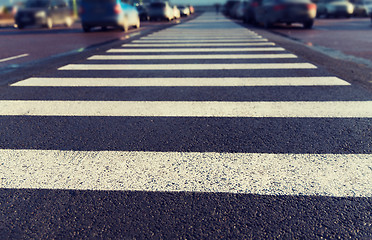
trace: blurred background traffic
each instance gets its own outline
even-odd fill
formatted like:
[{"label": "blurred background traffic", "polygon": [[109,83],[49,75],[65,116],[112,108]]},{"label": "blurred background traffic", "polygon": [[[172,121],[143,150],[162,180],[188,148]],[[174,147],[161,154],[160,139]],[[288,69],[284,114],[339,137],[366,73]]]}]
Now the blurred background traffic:
[{"label": "blurred background traffic", "polygon": [[82,28],[86,33],[97,27],[104,29],[111,27],[121,28],[124,32],[133,27],[138,29],[142,21],[170,21],[191,15],[196,11],[192,3],[196,3],[196,7],[203,5],[209,5],[218,13],[222,13],[228,17],[267,28],[272,27],[279,23],[289,25],[296,23],[302,24],[305,29],[311,29],[316,18],[350,18],[354,17],[363,18],[372,18],[372,0],[226,0],[202,0],[198,1],[192,0],[175,0],[171,1],[151,0],[0,0],[0,26],[13,26],[20,29],[31,26],[35,27],[52,28],[57,25],[62,25],[69,27],[76,21],[81,22]]},{"label": "blurred background traffic", "polygon": [[[312,27],[316,18],[349,18],[353,17],[364,18],[372,18],[372,0],[291,0],[229,0],[223,5],[222,10],[223,14],[234,19],[238,19],[248,23],[263,26],[267,28],[272,27],[276,24],[283,24],[290,25],[294,23],[302,23],[304,28],[308,29]],[[218,3],[215,9],[219,8]]]},{"label": "blurred background traffic", "polygon": [[14,26],[15,28],[22,29],[30,27],[52,28],[57,25],[61,25],[69,27],[75,22],[80,22],[83,30],[88,32],[97,27],[104,29],[111,28],[119,28],[125,31],[133,27],[138,29],[143,21],[170,21],[189,16],[195,12],[195,8],[186,2],[180,1],[176,5],[166,1],[136,0],[0,0],[0,26]]}]

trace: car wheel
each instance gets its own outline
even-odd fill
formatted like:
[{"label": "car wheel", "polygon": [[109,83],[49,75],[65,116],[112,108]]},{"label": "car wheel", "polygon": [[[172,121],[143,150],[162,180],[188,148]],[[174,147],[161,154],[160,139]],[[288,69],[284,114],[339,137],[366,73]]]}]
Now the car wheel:
[{"label": "car wheel", "polygon": [[85,24],[82,24],[83,31],[86,32],[90,32],[91,28],[91,27]]},{"label": "car wheel", "polygon": [[272,24],[269,20],[265,19],[263,24],[264,28],[266,28],[267,29],[272,27]]},{"label": "car wheel", "polygon": [[330,18],[331,16],[328,12],[327,8],[324,12],[324,17],[326,18]]},{"label": "car wheel", "polygon": [[311,29],[313,25],[314,21],[312,20],[308,21],[303,23],[303,27],[306,29]]},{"label": "car wheel", "polygon": [[46,26],[48,29],[52,29],[53,27],[53,23],[52,18],[48,17],[47,20]]}]

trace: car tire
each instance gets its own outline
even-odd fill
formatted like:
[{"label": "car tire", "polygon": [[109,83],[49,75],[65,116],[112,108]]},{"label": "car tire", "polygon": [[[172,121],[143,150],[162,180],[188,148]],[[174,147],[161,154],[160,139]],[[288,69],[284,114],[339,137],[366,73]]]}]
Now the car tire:
[{"label": "car tire", "polygon": [[264,28],[267,29],[272,28],[272,24],[273,25],[269,20],[265,19],[263,23]]},{"label": "car tire", "polygon": [[324,12],[324,17],[326,18],[330,18],[331,16],[328,12],[327,8]]},{"label": "car tire", "polygon": [[303,27],[306,29],[311,29],[314,23],[314,21],[313,20],[309,20],[309,21],[303,23]]},{"label": "car tire", "polygon": [[85,24],[82,24],[83,31],[86,32],[90,32],[91,28],[91,27]]}]

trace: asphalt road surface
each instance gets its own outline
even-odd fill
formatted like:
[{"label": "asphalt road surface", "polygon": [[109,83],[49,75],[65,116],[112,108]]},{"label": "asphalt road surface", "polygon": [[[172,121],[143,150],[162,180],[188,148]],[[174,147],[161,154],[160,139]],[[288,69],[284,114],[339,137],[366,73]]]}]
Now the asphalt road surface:
[{"label": "asphalt road surface", "polygon": [[61,25],[57,25],[52,29],[48,29],[37,27],[28,27],[22,30],[13,28],[11,26],[0,28],[0,43],[1,47],[0,56],[0,71],[6,71],[20,68],[30,63],[52,57],[58,57],[84,51],[88,48],[93,48],[119,40],[124,40],[136,35],[145,33],[151,31],[159,30],[170,25],[178,24],[193,18],[194,16],[175,20],[171,22],[141,22],[141,29],[130,28],[126,33],[118,29],[110,28],[106,30],[99,28],[95,28],[89,33],[84,33],[81,26],[81,23],[77,22],[69,28]]},{"label": "asphalt road surface", "polygon": [[371,139],[372,97],[370,91],[359,84],[335,75],[324,66],[286,49],[286,41],[278,42],[265,37],[271,35],[262,31],[252,31],[219,15],[205,13],[194,20],[166,29],[82,53],[32,69],[22,70],[1,80],[10,84],[0,88],[0,165],[1,193],[0,234],[2,238],[68,239],[72,238],[159,239],[277,239],[371,239],[372,174]]},{"label": "asphalt road surface", "polygon": [[353,18],[343,19],[338,18],[334,19],[316,19],[312,30],[306,30],[302,28],[302,26],[295,25],[291,26],[282,25],[278,25],[271,31],[299,40],[311,48],[327,54],[338,59],[343,59],[372,67],[372,23],[370,18]]}]

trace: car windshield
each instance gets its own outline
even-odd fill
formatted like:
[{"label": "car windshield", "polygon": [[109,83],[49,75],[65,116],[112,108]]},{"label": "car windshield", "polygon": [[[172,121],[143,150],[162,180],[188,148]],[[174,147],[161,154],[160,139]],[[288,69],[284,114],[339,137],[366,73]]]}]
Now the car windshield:
[{"label": "car windshield", "polygon": [[279,2],[284,3],[310,3],[310,0],[279,0]]},{"label": "car windshield", "polygon": [[155,8],[164,8],[165,7],[165,3],[151,3],[150,7]]},{"label": "car windshield", "polygon": [[25,5],[28,8],[44,8],[49,6],[49,1],[41,0],[30,0],[32,1],[27,1]]},{"label": "car windshield", "polygon": [[326,2],[348,2],[348,0],[329,0]]},{"label": "car windshield", "polygon": [[83,0],[83,2],[89,3],[87,2],[92,3],[111,3],[113,4],[117,1],[115,0]]}]

